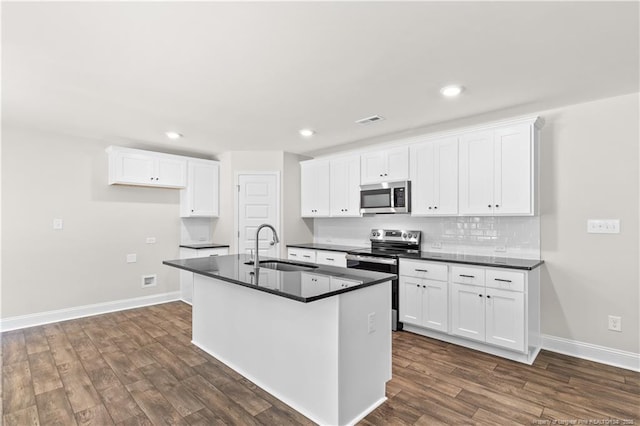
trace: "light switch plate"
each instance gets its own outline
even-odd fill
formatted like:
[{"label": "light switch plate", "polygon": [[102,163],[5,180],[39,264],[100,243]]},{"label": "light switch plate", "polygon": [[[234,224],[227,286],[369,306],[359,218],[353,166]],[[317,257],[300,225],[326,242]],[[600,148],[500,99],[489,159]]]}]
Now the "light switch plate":
[{"label": "light switch plate", "polygon": [[616,234],[620,233],[620,219],[589,219],[587,223],[587,233],[597,233]]},{"label": "light switch plate", "polygon": [[137,261],[137,254],[133,253],[134,254],[127,254],[126,257],[126,262],[129,263],[136,263]]},{"label": "light switch plate", "polygon": [[63,219],[58,218],[54,218],[53,221],[53,229],[56,230],[62,230],[63,228]]}]

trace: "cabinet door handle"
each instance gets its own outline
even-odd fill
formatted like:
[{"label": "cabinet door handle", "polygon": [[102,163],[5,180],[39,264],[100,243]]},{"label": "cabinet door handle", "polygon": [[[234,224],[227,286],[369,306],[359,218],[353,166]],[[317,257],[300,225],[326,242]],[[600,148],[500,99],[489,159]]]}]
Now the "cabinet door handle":
[{"label": "cabinet door handle", "polygon": [[485,296],[488,298],[491,298],[491,296],[489,295]]},{"label": "cabinet door handle", "polygon": [[432,209],[431,205],[430,207],[429,205],[428,209]]},{"label": "cabinet door handle", "polygon": [[428,270],[424,269],[413,269],[417,272],[428,272]]},{"label": "cabinet door handle", "polygon": [[420,288],[420,285],[418,284],[415,285],[419,288]]},{"label": "cabinet door handle", "polygon": [[311,258],[310,257],[309,255],[303,255],[303,257],[307,258]]},{"label": "cabinet door handle", "polygon": [[434,206],[434,209],[438,209],[438,207],[436,206]]},{"label": "cabinet door handle", "polygon": [[462,277],[471,278],[475,278],[475,276],[471,275],[467,275],[461,274],[458,276]]},{"label": "cabinet door handle", "polygon": [[150,177],[151,180],[154,180],[154,177]]},{"label": "cabinet door handle", "polygon": [[491,208],[492,207],[490,203],[488,206],[488,208]]},{"label": "cabinet door handle", "polygon": [[335,261],[335,259],[333,258],[326,258],[326,260],[331,261]]},{"label": "cabinet door handle", "polygon": [[289,255],[292,257],[297,257],[297,254],[290,253]]},{"label": "cabinet door handle", "polygon": [[480,297],[483,297],[483,295],[481,294],[477,295]]},{"label": "cabinet door handle", "polygon": [[494,206],[497,208],[499,208],[499,205],[497,204]]},{"label": "cabinet door handle", "polygon": [[426,285],[421,286],[426,289]]},{"label": "cabinet door handle", "polygon": [[512,283],[511,282],[513,281],[511,280],[504,279],[494,278],[495,281],[504,282]]}]

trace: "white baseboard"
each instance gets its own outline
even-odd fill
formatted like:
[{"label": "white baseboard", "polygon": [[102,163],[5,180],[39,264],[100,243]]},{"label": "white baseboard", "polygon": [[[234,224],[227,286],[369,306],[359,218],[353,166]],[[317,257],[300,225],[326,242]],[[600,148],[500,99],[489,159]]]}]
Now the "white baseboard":
[{"label": "white baseboard", "polygon": [[180,300],[180,291],[172,292],[115,301],[101,303],[50,311],[31,314],[0,319],[0,332],[36,326],[51,323],[107,313],[163,303]]},{"label": "white baseboard", "polygon": [[576,341],[549,335],[542,335],[542,347],[546,350],[613,366],[640,372],[640,354],[615,349],[583,342]]}]

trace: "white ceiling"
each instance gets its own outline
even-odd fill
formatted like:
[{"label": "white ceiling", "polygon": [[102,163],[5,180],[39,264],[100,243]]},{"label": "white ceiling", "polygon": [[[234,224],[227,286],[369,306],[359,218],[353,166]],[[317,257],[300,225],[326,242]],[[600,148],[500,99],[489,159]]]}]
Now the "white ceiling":
[{"label": "white ceiling", "polygon": [[[284,2],[280,3],[218,2],[52,2],[2,3],[2,124],[19,124],[93,138],[216,153],[231,150],[283,150],[300,153],[322,152],[347,143],[497,111],[531,111],[639,91],[639,2]],[[438,88],[448,83],[462,83],[467,89],[458,100],[442,99]],[[378,113],[387,120],[367,126],[356,125],[353,121]],[[186,136],[178,142],[168,141],[163,132],[174,129]],[[315,137],[306,140],[297,134],[303,126],[317,130]]]}]

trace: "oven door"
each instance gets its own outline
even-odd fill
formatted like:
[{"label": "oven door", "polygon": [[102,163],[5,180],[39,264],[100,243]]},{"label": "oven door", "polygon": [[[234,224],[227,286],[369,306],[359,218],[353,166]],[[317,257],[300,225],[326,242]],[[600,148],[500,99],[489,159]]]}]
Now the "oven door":
[{"label": "oven door", "polygon": [[[395,258],[387,258],[356,254],[346,254],[347,264],[347,268],[359,269],[393,274],[398,275],[398,260]],[[399,287],[398,280],[394,279],[392,282],[392,322],[391,326],[394,331],[402,329],[402,324],[398,321],[399,299]]]}]

